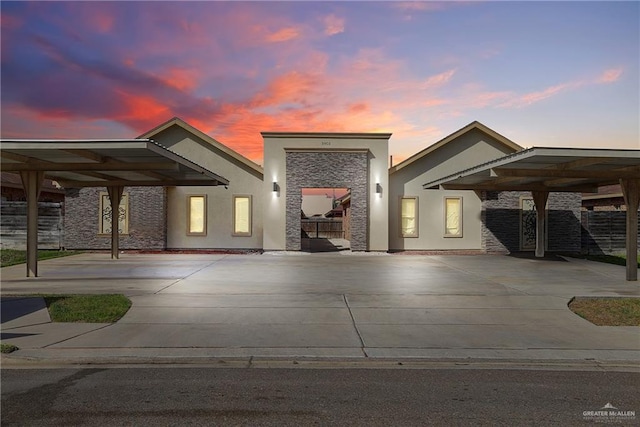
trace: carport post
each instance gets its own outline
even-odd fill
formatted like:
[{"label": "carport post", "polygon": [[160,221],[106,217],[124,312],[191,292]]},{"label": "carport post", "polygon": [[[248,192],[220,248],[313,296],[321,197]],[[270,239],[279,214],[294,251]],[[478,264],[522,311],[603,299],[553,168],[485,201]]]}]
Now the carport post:
[{"label": "carport post", "polygon": [[545,253],[545,231],[546,217],[547,215],[546,208],[549,192],[547,191],[531,191],[536,209],[536,242],[535,257],[544,257]]},{"label": "carport post", "polygon": [[22,171],[20,174],[27,201],[27,277],[37,277],[38,232],[38,200],[44,176],[44,172],[38,171]]},{"label": "carport post", "polygon": [[107,188],[111,206],[111,259],[119,259],[119,207],[122,197],[124,186],[109,186]]},{"label": "carport post", "polygon": [[637,262],[637,251],[638,247],[637,243],[638,227],[638,212],[640,197],[640,179],[621,179],[620,181],[626,206],[626,281],[637,281],[637,275],[638,271]]}]

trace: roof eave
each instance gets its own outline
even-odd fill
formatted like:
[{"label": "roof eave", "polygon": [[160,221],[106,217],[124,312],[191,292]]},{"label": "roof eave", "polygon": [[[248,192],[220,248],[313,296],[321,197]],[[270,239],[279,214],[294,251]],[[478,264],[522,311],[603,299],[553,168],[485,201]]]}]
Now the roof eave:
[{"label": "roof eave", "polygon": [[523,147],[481,123],[477,121],[474,121],[469,124],[447,136],[401,162],[396,165],[389,168],[389,173],[390,175],[417,161],[463,135],[475,129],[476,129],[484,133],[493,138],[502,144],[510,148],[516,152],[523,150]]}]

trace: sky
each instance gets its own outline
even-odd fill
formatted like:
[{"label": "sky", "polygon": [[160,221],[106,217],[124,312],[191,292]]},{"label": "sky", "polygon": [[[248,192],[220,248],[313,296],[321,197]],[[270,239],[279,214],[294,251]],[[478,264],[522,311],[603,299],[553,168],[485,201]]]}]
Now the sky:
[{"label": "sky", "polygon": [[525,147],[540,146],[619,148],[640,148],[640,2],[539,2],[481,1],[419,2],[306,1],[288,2],[175,2],[171,1],[125,2],[14,2],[0,1],[1,33],[0,137],[7,138],[133,138],[176,116],[260,164],[264,146],[260,131],[351,132],[392,132],[389,150],[395,164],[476,120]]}]

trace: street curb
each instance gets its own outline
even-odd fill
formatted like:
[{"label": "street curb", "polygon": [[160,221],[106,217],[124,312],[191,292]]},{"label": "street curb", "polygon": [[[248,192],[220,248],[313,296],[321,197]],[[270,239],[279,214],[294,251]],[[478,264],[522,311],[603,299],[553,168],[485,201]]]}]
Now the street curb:
[{"label": "street curb", "polygon": [[410,359],[376,358],[314,357],[197,357],[116,357],[110,356],[89,358],[85,357],[62,358],[23,356],[8,354],[1,354],[2,368],[14,369],[60,367],[98,366],[109,367],[165,367],[169,366],[221,368],[304,369],[491,369],[604,371],[640,372],[640,363],[626,360],[586,360],[552,359],[537,360],[531,359],[492,359],[470,358],[463,359],[429,358]]}]

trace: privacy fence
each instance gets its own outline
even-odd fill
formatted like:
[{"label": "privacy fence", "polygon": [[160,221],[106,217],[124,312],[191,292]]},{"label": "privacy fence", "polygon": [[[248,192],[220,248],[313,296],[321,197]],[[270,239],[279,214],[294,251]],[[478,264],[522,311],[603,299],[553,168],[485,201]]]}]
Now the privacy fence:
[{"label": "privacy fence", "polygon": [[[588,254],[596,254],[621,253],[625,251],[626,219],[626,211],[583,211],[581,214],[582,232],[581,239],[582,252]],[[640,231],[638,234],[638,241],[640,245]]]},{"label": "privacy fence", "polygon": [[312,238],[310,239],[321,238],[332,239],[344,238],[343,224],[341,219],[313,218],[301,220],[302,234],[301,238]]},{"label": "privacy fence", "polygon": [[[3,201],[0,206],[0,247],[4,249],[26,249],[27,233],[27,203],[15,201]],[[38,205],[38,249],[59,249],[62,247],[63,235],[63,203],[58,203],[40,202]]]}]

